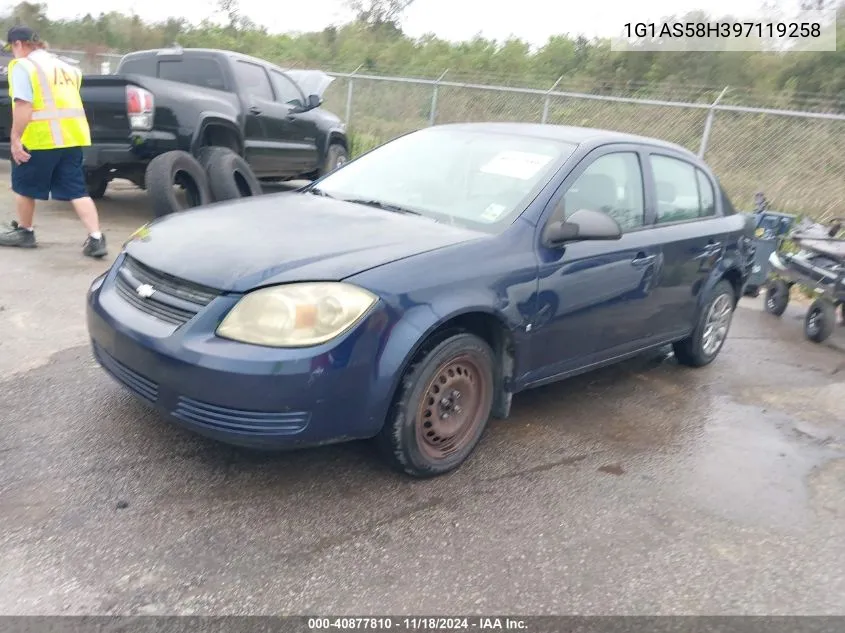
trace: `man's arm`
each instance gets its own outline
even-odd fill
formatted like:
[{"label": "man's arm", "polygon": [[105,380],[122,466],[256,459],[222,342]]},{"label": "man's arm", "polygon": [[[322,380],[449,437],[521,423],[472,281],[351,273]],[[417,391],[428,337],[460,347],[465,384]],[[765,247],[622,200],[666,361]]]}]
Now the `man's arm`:
[{"label": "man's arm", "polygon": [[29,71],[21,64],[15,64],[9,81],[15,101],[12,128],[10,135],[12,143],[20,143],[23,134],[32,117],[34,96]]}]

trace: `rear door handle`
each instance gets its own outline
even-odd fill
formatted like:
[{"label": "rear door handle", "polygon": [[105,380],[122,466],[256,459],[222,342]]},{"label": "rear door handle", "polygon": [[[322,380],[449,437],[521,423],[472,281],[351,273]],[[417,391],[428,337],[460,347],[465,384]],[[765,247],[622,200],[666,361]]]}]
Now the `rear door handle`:
[{"label": "rear door handle", "polygon": [[631,265],[638,268],[646,266],[654,262],[657,256],[653,255],[647,255],[641,252],[631,261]]},{"label": "rear door handle", "polygon": [[262,111],[259,107],[255,106],[251,106],[250,108],[249,106],[249,112],[256,115],[261,113]]}]

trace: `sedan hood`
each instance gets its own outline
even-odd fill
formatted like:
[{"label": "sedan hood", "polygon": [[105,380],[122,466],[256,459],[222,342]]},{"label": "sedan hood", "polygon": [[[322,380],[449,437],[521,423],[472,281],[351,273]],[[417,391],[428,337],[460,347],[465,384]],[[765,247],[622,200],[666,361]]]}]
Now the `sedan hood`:
[{"label": "sedan hood", "polygon": [[165,273],[219,290],[241,292],[263,285],[316,280],[337,281],[375,267],[418,254],[467,241],[485,238],[486,234],[451,226],[421,217],[396,213],[310,194],[282,193],[223,203],[168,216],[139,231],[126,245],[127,253],[144,264]]}]

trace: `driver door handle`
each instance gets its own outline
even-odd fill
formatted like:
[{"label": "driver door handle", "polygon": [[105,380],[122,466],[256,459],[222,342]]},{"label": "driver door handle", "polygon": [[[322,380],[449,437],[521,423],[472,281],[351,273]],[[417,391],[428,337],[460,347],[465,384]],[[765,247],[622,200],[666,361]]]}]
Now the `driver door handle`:
[{"label": "driver door handle", "polygon": [[646,266],[653,263],[656,258],[656,255],[647,255],[641,251],[631,262],[631,265],[638,268]]}]

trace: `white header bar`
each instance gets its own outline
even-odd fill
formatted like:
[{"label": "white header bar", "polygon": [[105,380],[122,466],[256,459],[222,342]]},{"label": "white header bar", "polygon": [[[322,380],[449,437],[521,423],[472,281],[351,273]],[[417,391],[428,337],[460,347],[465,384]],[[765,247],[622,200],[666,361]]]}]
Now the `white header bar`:
[{"label": "white header bar", "polygon": [[783,52],[836,51],[836,9],[816,11],[803,11],[790,18],[759,15],[746,18],[703,19],[699,21],[689,18],[668,18],[656,21],[629,19],[620,20],[619,34],[611,40],[611,50],[619,52],[695,51],[699,52],[778,51]]}]

